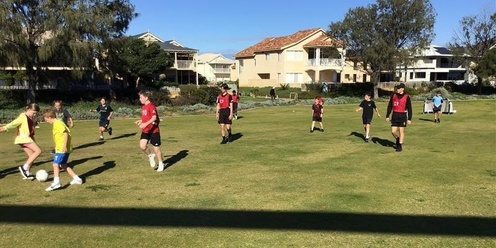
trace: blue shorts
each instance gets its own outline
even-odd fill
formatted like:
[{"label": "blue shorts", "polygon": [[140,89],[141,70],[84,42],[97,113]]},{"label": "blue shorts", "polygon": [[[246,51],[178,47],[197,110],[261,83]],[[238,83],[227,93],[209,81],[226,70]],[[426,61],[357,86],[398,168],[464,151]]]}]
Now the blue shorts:
[{"label": "blue shorts", "polygon": [[62,165],[67,164],[67,163],[70,153],[55,153],[53,159],[53,163],[55,164]]}]

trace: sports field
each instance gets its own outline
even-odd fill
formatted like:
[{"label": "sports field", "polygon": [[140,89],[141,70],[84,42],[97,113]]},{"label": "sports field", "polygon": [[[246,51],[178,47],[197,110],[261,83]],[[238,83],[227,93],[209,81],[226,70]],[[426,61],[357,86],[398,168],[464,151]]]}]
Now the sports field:
[{"label": "sports field", "polygon": [[[234,141],[220,146],[221,137],[214,115],[166,116],[161,124],[164,159],[168,167],[164,172],[155,172],[137,146],[140,130],[133,124],[136,119],[115,119],[110,122],[115,133],[103,142],[98,142],[98,121],[76,121],[72,133],[75,149],[69,161],[86,182],[82,185],[67,185],[52,192],[44,192],[51,182],[23,181],[17,167],[25,161],[25,153],[13,143],[15,132],[0,133],[0,244],[4,247],[496,247],[496,100],[454,102],[457,114],[441,116],[441,124],[432,123],[433,114],[421,114],[422,102],[413,102],[414,113],[412,124],[408,127],[402,152],[395,152],[389,125],[384,121],[386,106],[382,101],[377,104],[383,118],[374,117],[370,141],[366,144],[362,138],[361,113],[354,112],[356,105],[324,105],[324,132],[310,133],[311,109],[310,105],[258,108],[240,112],[241,118],[233,122]],[[43,169],[51,171],[51,126],[43,122],[36,131],[37,141],[44,151],[35,163],[31,173]],[[61,177],[62,184],[68,184],[70,177],[64,172]]]}]

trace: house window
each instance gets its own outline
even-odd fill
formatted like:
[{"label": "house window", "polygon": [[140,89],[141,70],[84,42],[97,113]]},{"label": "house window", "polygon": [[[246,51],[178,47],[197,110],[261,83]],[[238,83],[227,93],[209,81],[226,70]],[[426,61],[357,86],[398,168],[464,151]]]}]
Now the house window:
[{"label": "house window", "polygon": [[280,83],[281,81],[281,73],[277,73],[277,83]]},{"label": "house window", "polygon": [[413,72],[410,72],[410,74],[409,79],[413,79],[413,74],[414,76]]},{"label": "house window", "polygon": [[265,53],[265,60],[269,60],[270,56],[270,53]]},{"label": "house window", "polygon": [[303,81],[303,77],[302,73],[286,73],[286,83],[301,83]]},{"label": "house window", "polygon": [[353,82],[357,82],[357,75],[355,74],[353,74]]},{"label": "house window", "polygon": [[244,60],[239,60],[239,73],[242,73],[244,65]]},{"label": "house window", "polygon": [[270,79],[270,74],[268,73],[260,73],[258,74],[260,78],[261,79]]},{"label": "house window", "polygon": [[425,78],[426,77],[426,73],[424,72],[418,72],[416,73],[415,74],[415,78]]},{"label": "house window", "polygon": [[350,74],[345,74],[345,79],[349,80],[350,78]]},{"label": "house window", "polygon": [[303,59],[303,51],[299,50],[290,50],[286,51],[286,60],[289,61],[302,61]]}]

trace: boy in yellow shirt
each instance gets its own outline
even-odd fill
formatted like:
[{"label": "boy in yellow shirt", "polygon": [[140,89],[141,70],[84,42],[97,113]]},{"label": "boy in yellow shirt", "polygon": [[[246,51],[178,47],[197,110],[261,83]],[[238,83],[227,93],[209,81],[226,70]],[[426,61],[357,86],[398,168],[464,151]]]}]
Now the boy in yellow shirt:
[{"label": "boy in yellow shirt", "polygon": [[52,109],[48,109],[43,112],[44,120],[48,123],[52,124],[53,128],[52,132],[55,145],[55,152],[53,160],[53,171],[54,177],[53,182],[45,191],[52,191],[57,189],[61,187],[59,173],[60,175],[60,168],[65,169],[73,179],[70,183],[71,185],[76,184],[82,184],[83,182],[81,178],[76,174],[72,168],[67,166],[67,162],[70,154],[72,151],[71,136],[69,128],[66,126],[62,120],[58,120],[55,113]]}]

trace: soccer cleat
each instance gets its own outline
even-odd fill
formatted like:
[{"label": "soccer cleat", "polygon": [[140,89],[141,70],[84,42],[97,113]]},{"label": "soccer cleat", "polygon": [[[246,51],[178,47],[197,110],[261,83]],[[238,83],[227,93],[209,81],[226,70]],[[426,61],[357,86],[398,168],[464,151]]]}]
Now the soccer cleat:
[{"label": "soccer cleat", "polygon": [[440,123],[440,119],[437,119],[437,123]]},{"label": "soccer cleat", "polygon": [[102,141],[104,141],[104,139],[105,138],[101,137],[97,140]]},{"label": "soccer cleat", "polygon": [[112,131],[112,127],[108,127],[107,132],[108,130],[109,135],[112,135],[113,129]]},{"label": "soccer cleat", "polygon": [[28,179],[30,175],[28,171],[24,170],[22,166],[20,166],[18,167],[20,172],[23,177],[23,179]]},{"label": "soccer cleat", "polygon": [[59,183],[55,184],[53,184],[49,186],[49,187],[44,190],[48,191],[52,191],[60,188],[61,186],[61,184]]},{"label": "soccer cleat", "polygon": [[396,152],[401,152],[402,150],[402,146],[403,145],[399,144],[396,149]]},{"label": "soccer cleat", "polygon": [[324,132],[324,129],[320,129],[321,132]]},{"label": "soccer cleat", "polygon": [[159,163],[159,165],[157,169],[157,172],[161,172],[165,169],[165,165],[163,163]]},{"label": "soccer cleat", "polygon": [[230,140],[226,137],[223,137],[221,143],[219,144],[225,144]]},{"label": "soccer cleat", "polygon": [[148,154],[150,166],[153,168],[156,166],[155,158],[155,154],[150,154],[149,156]]},{"label": "soccer cleat", "polygon": [[369,138],[365,138],[364,140],[365,142],[369,142]]},{"label": "soccer cleat", "polygon": [[311,128],[310,133],[313,133],[315,131],[312,129]]},{"label": "soccer cleat", "polygon": [[83,184],[83,182],[81,178],[72,178],[74,179],[70,181],[70,185],[78,184],[79,185]]}]

